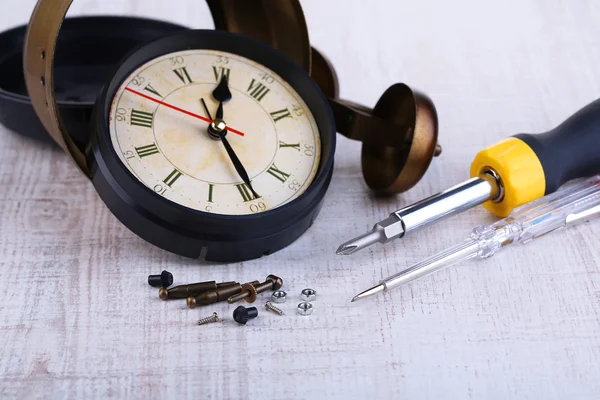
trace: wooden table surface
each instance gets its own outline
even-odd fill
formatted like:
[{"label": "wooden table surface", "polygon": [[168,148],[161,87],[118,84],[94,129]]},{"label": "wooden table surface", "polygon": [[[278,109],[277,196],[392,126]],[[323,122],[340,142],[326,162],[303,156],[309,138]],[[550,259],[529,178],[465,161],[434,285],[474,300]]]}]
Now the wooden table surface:
[{"label": "wooden table surface", "polygon": [[[595,0],[415,1],[303,0],[313,44],[330,56],[339,74],[343,98],[373,106],[386,87],[402,81],[431,95],[439,111],[442,153],[416,188],[396,198],[380,199],[370,194],[361,178],[360,145],[340,137],[333,180],[321,214],[312,228],[289,248],[260,260],[226,265],[209,265],[178,257],[147,244],[120,224],[101,202],[92,186],[57,148],[26,139],[0,126],[0,294],[0,398],[248,398],[441,399],[598,399],[600,391],[600,220],[548,236],[525,247],[515,247],[486,261],[465,263],[368,301],[349,304],[354,293],[466,237],[473,226],[495,220],[480,207],[431,227],[405,240],[371,248],[348,258],[333,254],[339,243],[364,232],[392,211],[466,179],[469,163],[478,150],[510,134],[546,131],[600,95],[600,3]],[[223,304],[191,311],[182,302],[161,302],[146,282],[147,275],[165,269],[174,272],[176,283],[210,280],[254,280],[273,272],[283,277],[291,300],[285,304],[286,317],[264,313],[243,328],[231,320],[232,307]],[[174,21],[193,27],[212,27],[206,5],[202,1],[118,0],[77,0],[70,15],[105,14],[141,15]],[[27,22],[34,0],[2,0],[0,30]],[[312,317],[300,317],[293,312],[300,289],[312,286],[319,294]],[[225,322],[199,327],[193,322],[216,311],[225,315]]]}]

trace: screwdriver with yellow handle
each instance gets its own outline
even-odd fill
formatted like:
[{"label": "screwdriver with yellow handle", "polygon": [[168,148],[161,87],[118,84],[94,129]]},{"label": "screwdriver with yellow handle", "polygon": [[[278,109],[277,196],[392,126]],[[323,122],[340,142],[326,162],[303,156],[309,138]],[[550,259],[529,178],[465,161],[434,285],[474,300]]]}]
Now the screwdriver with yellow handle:
[{"label": "screwdriver with yellow handle", "polygon": [[350,255],[375,243],[387,243],[395,239],[403,237],[418,229],[481,204],[497,216],[504,217],[509,215],[513,209],[554,192],[562,185],[572,179],[592,176],[600,173],[600,100],[596,100],[579,111],[553,130],[542,134],[519,134],[501,141],[479,152],[472,163],[470,172],[472,179],[451,188],[447,190],[392,213],[389,217],[375,224],[372,230],[341,245],[336,252],[340,255]]}]

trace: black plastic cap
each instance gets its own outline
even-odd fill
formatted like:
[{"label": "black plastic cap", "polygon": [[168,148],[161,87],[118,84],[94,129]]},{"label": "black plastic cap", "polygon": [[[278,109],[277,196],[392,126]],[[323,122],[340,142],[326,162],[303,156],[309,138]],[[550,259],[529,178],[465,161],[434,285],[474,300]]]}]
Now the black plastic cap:
[{"label": "black plastic cap", "polygon": [[240,324],[245,325],[249,320],[258,317],[258,308],[254,307],[245,308],[244,306],[239,306],[234,310],[233,315],[234,320]]},{"label": "black plastic cap", "polygon": [[173,275],[169,272],[165,270],[159,275],[149,275],[148,278],[148,282],[150,286],[157,287],[162,287],[166,288],[173,284]]}]

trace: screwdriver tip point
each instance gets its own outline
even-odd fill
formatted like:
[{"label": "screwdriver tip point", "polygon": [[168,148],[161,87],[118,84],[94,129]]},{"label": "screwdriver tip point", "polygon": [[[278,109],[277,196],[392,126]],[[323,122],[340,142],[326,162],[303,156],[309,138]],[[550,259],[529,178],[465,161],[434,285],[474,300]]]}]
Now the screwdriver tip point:
[{"label": "screwdriver tip point", "polygon": [[342,245],[337,249],[336,254],[339,255],[348,255],[353,254],[356,250],[357,252],[357,246],[354,246]]},{"label": "screwdriver tip point", "polygon": [[343,243],[337,250],[336,254],[341,255],[350,255],[375,243],[381,242],[382,238],[382,232],[374,229],[347,242]]},{"label": "screwdriver tip point", "polygon": [[351,302],[353,302],[364,299],[382,292],[385,291],[386,286],[384,284],[380,284],[375,286],[360,293],[353,298]]}]

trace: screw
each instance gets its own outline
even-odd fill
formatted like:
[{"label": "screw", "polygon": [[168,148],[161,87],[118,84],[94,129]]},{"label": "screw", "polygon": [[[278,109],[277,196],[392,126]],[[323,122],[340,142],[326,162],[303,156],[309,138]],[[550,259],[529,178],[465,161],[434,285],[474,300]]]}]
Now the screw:
[{"label": "screw", "polygon": [[177,286],[167,289],[162,287],[159,291],[159,298],[163,300],[172,299],[180,299],[197,296],[205,292],[217,290],[222,287],[239,284],[236,282],[229,282],[217,283],[214,281],[209,281],[207,282],[203,282]]},{"label": "screw", "polygon": [[227,300],[230,305],[241,300],[244,300],[249,303],[253,303],[256,299],[257,294],[261,293],[267,290],[277,290],[281,288],[283,284],[283,280],[275,275],[269,275],[264,282],[254,287],[251,283],[245,283],[242,287],[242,293],[232,296]]},{"label": "screw", "polygon": [[161,287],[165,288],[173,284],[173,275],[169,272],[165,270],[159,275],[149,275],[148,278],[148,284],[154,287]]},{"label": "screw", "polygon": [[276,307],[269,301],[267,301],[265,305],[265,309],[272,312],[277,314],[281,316],[285,313],[280,309]]},{"label": "screw", "polygon": [[[191,296],[186,299],[188,307],[192,309],[202,305],[207,305],[223,301],[234,295],[238,294],[242,291],[241,286],[238,282],[234,284],[230,284],[223,286],[219,286],[217,290],[204,292],[194,297]],[[250,283],[253,285],[257,285],[260,283],[258,281],[254,281]]]},{"label": "screw", "polygon": [[219,322],[218,315],[215,311],[211,316],[201,319],[197,322],[197,325],[203,325],[216,322]]},{"label": "screw", "polygon": [[249,320],[258,317],[258,311],[256,307],[252,307],[246,308],[243,306],[239,306],[234,310],[233,315],[234,320],[240,324],[245,325]]}]

